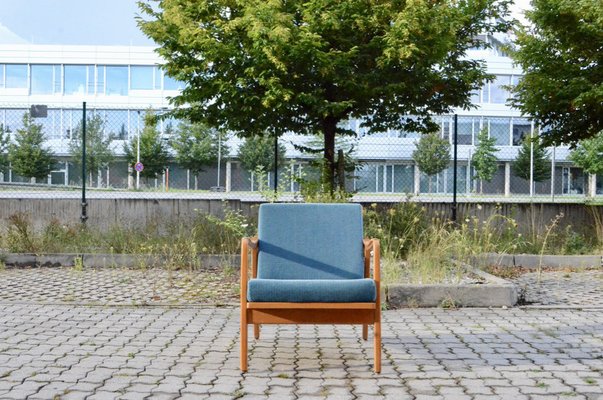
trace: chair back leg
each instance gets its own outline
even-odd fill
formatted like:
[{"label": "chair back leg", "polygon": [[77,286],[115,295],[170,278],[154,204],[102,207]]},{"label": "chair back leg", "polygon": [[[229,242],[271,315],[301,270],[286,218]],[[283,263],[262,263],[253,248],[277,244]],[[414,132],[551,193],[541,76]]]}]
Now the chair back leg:
[{"label": "chair back leg", "polygon": [[260,324],[254,324],[254,337],[256,340],[260,338]]},{"label": "chair back leg", "polygon": [[362,339],[366,341],[368,338],[368,324],[363,324],[362,327]]}]

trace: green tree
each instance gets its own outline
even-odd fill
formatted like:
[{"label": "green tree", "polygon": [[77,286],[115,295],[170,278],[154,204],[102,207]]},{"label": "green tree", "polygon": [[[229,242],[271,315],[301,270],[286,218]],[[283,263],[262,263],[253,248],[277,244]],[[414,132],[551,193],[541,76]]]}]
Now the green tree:
[{"label": "green tree", "polygon": [[[86,168],[89,173],[89,185],[93,185],[93,171],[98,174],[97,184],[100,188],[102,182],[101,175],[101,170],[106,169],[115,157],[110,143],[115,139],[115,135],[111,133],[105,134],[105,123],[99,114],[87,118],[86,127]],[[82,125],[80,122],[75,130],[69,145],[71,156],[73,160],[76,164],[81,165],[83,156],[82,139]]]},{"label": "green tree", "polygon": [[520,109],[524,114],[529,115],[547,132],[542,135],[545,144],[574,144],[582,139],[594,136],[603,129],[603,26],[603,2],[599,0],[532,0],[533,10],[525,12],[530,24],[517,30],[516,48],[511,55],[526,73],[515,89],[512,104]]},{"label": "green tree", "polygon": [[[587,173],[589,174],[589,182],[592,182],[592,175],[603,174],[603,131],[594,137],[580,141],[577,147],[570,152],[569,159],[577,166],[583,169]],[[588,190],[584,192],[588,194],[592,191]]]},{"label": "green tree", "polygon": [[300,182],[302,187],[311,188],[314,196],[321,196],[322,201],[331,197],[336,198],[338,197],[351,198],[353,193],[346,193],[346,181],[355,177],[355,172],[361,163],[355,158],[357,139],[346,136],[337,137],[335,141],[336,167],[334,180],[337,191],[337,196],[333,197],[334,193],[330,189],[329,174],[323,172],[327,169],[325,159],[320,155],[323,153],[322,142],[322,138],[316,135],[303,144],[294,144],[293,147],[301,152],[312,156],[305,171],[308,172]]},{"label": "green tree", "polygon": [[472,159],[473,166],[476,173],[476,178],[480,180],[480,194],[483,193],[483,181],[491,182],[498,168],[497,159],[495,153],[499,150],[495,148],[496,139],[489,136],[487,129],[485,128],[479,132],[477,138],[479,141]]},{"label": "green tree", "polygon": [[[252,138],[246,138],[239,148],[238,153],[238,157],[242,166],[246,171],[251,172],[256,171],[260,166],[264,171],[269,172],[274,170],[275,154],[274,137],[266,136],[259,136]],[[286,148],[280,141],[278,144],[277,165],[283,165],[285,161]]]},{"label": "green tree", "polygon": [[[144,166],[144,170],[139,174],[144,178],[149,179],[156,178],[166,169],[168,162],[168,152],[166,143],[162,140],[161,135],[157,127],[157,118],[153,115],[151,111],[147,111],[144,117],[144,125],[143,129],[140,133],[140,161]],[[137,153],[138,139],[135,135],[129,143],[124,143],[124,153],[126,161],[133,167],[137,160]]]},{"label": "green tree", "polygon": [[[218,0],[164,0],[158,3],[138,2],[143,16],[138,20],[142,31],[160,46],[158,52],[166,61],[162,67],[170,76],[188,84],[172,101],[177,108],[175,115],[206,121],[209,125],[226,129],[244,137],[262,135],[279,136],[288,131],[309,135],[320,134],[327,181],[333,186],[336,168],[335,139],[337,135],[356,135],[353,131],[341,126],[340,122],[353,118],[362,118],[370,133],[394,128],[428,132],[435,128],[429,115],[449,113],[453,107],[471,107],[469,93],[481,87],[488,75],[480,61],[467,59],[467,49],[485,44],[477,38],[479,34],[506,31],[510,25],[503,20],[508,12],[508,0],[427,1],[303,0],[240,1]],[[411,114],[418,118],[402,118]]]},{"label": "green tree", "polygon": [[437,133],[433,132],[427,134],[423,134],[418,142],[416,142],[416,148],[413,153],[412,157],[421,172],[425,173],[429,179],[429,193],[432,189],[432,177],[446,169],[450,162],[450,144],[447,140],[442,138]]},{"label": "green tree", "polygon": [[512,168],[514,175],[523,179],[528,180],[530,179],[530,169],[531,150],[533,150],[533,175],[532,177],[534,182],[540,182],[549,179],[551,175],[551,167],[550,154],[543,145],[539,137],[537,136],[530,137],[526,136],[523,140],[515,160],[512,164]]},{"label": "green tree", "polygon": [[[220,132],[201,123],[194,123],[184,122],[179,125],[175,136],[171,144],[176,153],[176,160],[182,167],[191,171],[195,178],[194,187],[196,191],[198,187],[198,174],[206,168],[217,163],[219,153],[224,154],[228,154],[228,148],[221,136]],[[166,131],[171,130],[168,125]]]},{"label": "green tree", "polygon": [[9,145],[9,158],[13,171],[17,174],[24,177],[36,179],[45,179],[50,173],[53,167],[54,161],[54,155],[50,148],[44,146],[45,136],[42,130],[42,124],[35,124],[33,119],[27,111],[23,116],[23,128],[16,130],[15,142]]},{"label": "green tree", "polygon": [[[238,149],[238,157],[242,166],[246,171],[255,173],[259,172],[256,177],[258,185],[261,191],[267,181],[268,173],[273,172],[275,165],[275,154],[274,137],[266,136],[247,137]],[[282,166],[285,162],[285,155],[286,149],[284,145],[278,142],[277,166]],[[262,181],[266,178],[266,182]]]},{"label": "green tree", "polygon": [[9,165],[9,159],[8,155],[10,140],[9,132],[6,131],[3,124],[0,124],[0,172],[5,172]]}]

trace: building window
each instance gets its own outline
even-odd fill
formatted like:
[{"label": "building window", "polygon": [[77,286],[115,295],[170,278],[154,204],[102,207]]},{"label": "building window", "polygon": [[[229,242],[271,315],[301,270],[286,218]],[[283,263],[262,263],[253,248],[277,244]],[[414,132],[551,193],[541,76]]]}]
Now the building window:
[{"label": "building window", "polygon": [[0,64],[0,88],[4,88],[5,86],[5,66],[4,64]]},{"label": "building window", "polygon": [[31,94],[53,94],[55,88],[54,67],[53,65],[31,65]]},{"label": "building window", "polygon": [[42,125],[42,131],[46,138],[51,139],[59,139],[62,137],[62,133],[60,129],[61,125],[61,110],[53,109],[49,109],[48,112],[47,117],[43,118],[36,118],[34,122],[38,124]]},{"label": "building window", "polygon": [[105,78],[106,83],[105,90],[106,95],[117,95],[126,96],[128,93],[128,66],[105,66],[106,73]]},{"label": "building window", "polygon": [[489,136],[495,138],[496,140],[495,144],[501,146],[508,146],[510,142],[510,118],[499,118],[495,119],[489,119]]},{"label": "building window", "polygon": [[457,127],[458,131],[457,136],[457,143],[463,145],[468,145],[472,144],[473,130],[473,117],[458,117]]},{"label": "building window", "polygon": [[151,66],[131,66],[130,69],[131,78],[130,81],[130,88],[133,90],[151,90],[156,89],[155,85],[156,81],[154,75],[155,71],[155,67]]},{"label": "building window", "polygon": [[163,86],[164,90],[182,90],[184,86],[182,82],[178,81],[175,79],[168,76],[164,74],[164,84]]},{"label": "building window", "polygon": [[473,90],[470,95],[471,103],[474,104],[479,104],[482,102],[481,97],[481,90],[479,89],[475,90]]},{"label": "building window", "polygon": [[28,69],[26,64],[7,64],[5,67],[5,82],[6,88],[27,88],[28,73]]},{"label": "building window", "polygon": [[73,94],[78,94],[82,95],[86,93],[89,66],[83,65],[65,65],[64,70],[64,94],[68,95]]},{"label": "building window", "polygon": [[112,135],[114,139],[121,140],[126,140],[129,136],[130,127],[129,125],[128,110],[107,110],[106,114],[105,133]]},{"label": "building window", "polygon": [[503,87],[510,85],[510,75],[497,75],[494,81],[490,85],[490,102],[496,104],[505,104],[510,95],[509,91]]},{"label": "building window", "polygon": [[23,115],[29,111],[26,109],[7,109],[5,112],[5,131],[13,134],[14,135],[19,129],[23,129]]},{"label": "building window", "polygon": [[521,146],[524,137],[529,137],[531,132],[531,124],[528,119],[520,118],[513,118],[513,146]]}]

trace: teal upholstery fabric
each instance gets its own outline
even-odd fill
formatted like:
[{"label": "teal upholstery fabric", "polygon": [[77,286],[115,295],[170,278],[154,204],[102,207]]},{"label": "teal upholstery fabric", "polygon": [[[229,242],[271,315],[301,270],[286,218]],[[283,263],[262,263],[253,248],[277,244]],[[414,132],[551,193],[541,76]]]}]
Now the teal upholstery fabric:
[{"label": "teal upholstery fabric", "polygon": [[247,300],[251,302],[332,302],[336,303],[357,302],[374,302],[376,298],[376,288],[375,283],[372,279],[306,280],[260,279],[251,279],[248,283]]},{"label": "teal upholstery fabric", "polygon": [[258,279],[312,280],[317,279],[364,279],[362,213],[360,204],[261,204],[259,211],[258,237],[259,241]]}]

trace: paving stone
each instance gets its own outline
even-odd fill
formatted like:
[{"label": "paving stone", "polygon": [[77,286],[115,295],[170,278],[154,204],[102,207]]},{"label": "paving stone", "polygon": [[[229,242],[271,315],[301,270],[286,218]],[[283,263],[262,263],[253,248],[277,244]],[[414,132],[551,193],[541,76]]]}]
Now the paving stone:
[{"label": "paving stone", "polygon": [[[250,340],[249,370],[242,375],[238,369],[238,309],[198,307],[88,307],[77,305],[46,305],[27,301],[19,303],[0,299],[0,399],[45,398],[116,398],[125,399],[162,398],[229,399],[236,398],[287,398],[428,399],[538,399],[553,398],[598,399],[603,396],[602,355],[603,309],[457,309],[407,309],[383,312],[383,373],[379,375],[372,372],[372,343],[361,341],[359,326],[263,326],[261,341]],[[590,293],[584,304],[596,304]]]}]

